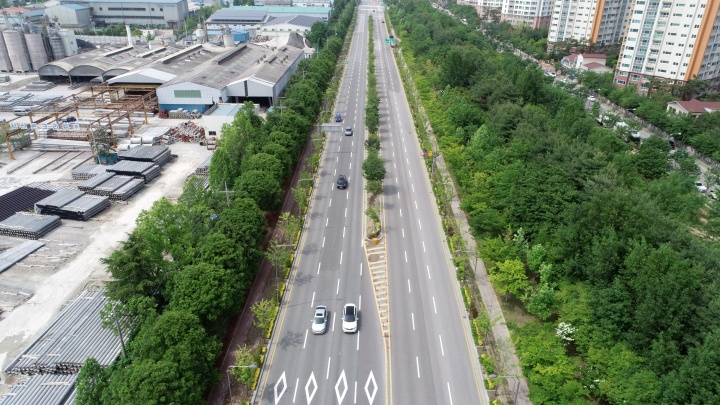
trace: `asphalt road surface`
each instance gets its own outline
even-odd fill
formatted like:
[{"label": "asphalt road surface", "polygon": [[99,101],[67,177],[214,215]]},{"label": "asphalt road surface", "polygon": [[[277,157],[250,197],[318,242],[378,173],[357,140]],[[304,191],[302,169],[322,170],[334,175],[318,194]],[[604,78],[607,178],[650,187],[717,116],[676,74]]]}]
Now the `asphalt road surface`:
[{"label": "asphalt road surface", "polygon": [[410,112],[390,46],[384,42],[389,36],[380,11],[373,14],[375,21],[375,51],[378,57],[380,100],[382,154],[386,162],[387,174],[384,185],[384,209],[390,293],[390,332],[391,337],[390,380],[390,402],[394,405],[439,404],[448,405],[487,404],[487,395],[484,389],[478,361],[463,302],[431,189],[424,160],[432,157],[423,157],[415,133]]},{"label": "asphalt road surface", "polygon": [[[353,127],[354,136],[345,136],[344,131],[328,132],[319,174],[309,209],[310,220],[300,242],[297,268],[291,278],[278,320],[277,340],[269,348],[265,369],[259,385],[256,403],[267,404],[386,404],[385,346],[381,334],[363,244],[364,193],[361,166],[364,159],[364,110],[366,102],[366,79],[368,47],[368,9],[360,7],[333,117],[337,113],[343,114],[342,128]],[[358,305],[360,316],[358,332],[349,335],[341,331],[342,308],[347,302]],[[313,309],[318,305],[326,305],[330,311],[328,331],[322,335],[314,335],[310,332]],[[348,176],[349,187],[339,191],[334,185],[339,174]]]}]

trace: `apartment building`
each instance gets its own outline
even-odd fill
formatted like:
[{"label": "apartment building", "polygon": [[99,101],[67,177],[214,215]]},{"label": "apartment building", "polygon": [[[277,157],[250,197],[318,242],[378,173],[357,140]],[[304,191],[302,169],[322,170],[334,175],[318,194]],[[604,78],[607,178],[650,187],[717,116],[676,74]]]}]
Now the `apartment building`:
[{"label": "apartment building", "polygon": [[553,0],[503,0],[501,10],[501,20],[509,22],[514,25],[523,24],[534,29],[544,28],[548,28],[550,23],[553,7]]},{"label": "apartment building", "polygon": [[466,5],[471,5],[475,7],[478,15],[479,16],[484,19],[489,19],[493,11],[496,11],[498,16],[502,13],[503,0],[459,0],[457,4]]},{"label": "apartment building", "polygon": [[548,37],[548,45],[551,50],[554,43],[574,39],[582,43],[594,43],[600,48],[620,43],[625,29],[631,0],[555,0],[554,2]]},{"label": "apartment building", "polygon": [[637,0],[632,8],[615,76],[616,86],[623,87],[629,84],[637,84],[640,92],[647,92],[651,78],[656,78],[670,84],[690,80],[696,77],[710,82],[711,87],[717,88],[720,83],[720,22],[718,15],[720,0]]}]

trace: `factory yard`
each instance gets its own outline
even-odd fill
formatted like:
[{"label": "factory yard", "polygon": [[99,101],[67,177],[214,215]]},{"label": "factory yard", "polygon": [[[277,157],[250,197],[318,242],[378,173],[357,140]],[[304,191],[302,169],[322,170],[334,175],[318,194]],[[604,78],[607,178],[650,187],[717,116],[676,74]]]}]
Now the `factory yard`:
[{"label": "factory yard", "polygon": [[[39,239],[45,245],[0,274],[0,370],[4,370],[71,300],[84,290],[99,290],[108,276],[100,261],[120,245],[134,227],[135,220],[142,210],[150,208],[154,201],[164,197],[174,200],[180,196],[185,179],[213,153],[197,143],[176,143],[169,146],[172,154],[178,157],[163,167],[162,174],[151,181],[127,201],[113,201],[110,207],[87,221],[62,220],[62,224]],[[44,152],[25,150],[15,152],[16,161],[11,160],[6,153],[0,154],[0,197],[19,187],[39,183],[49,183],[53,186],[77,189],[84,180],[72,180],[71,169],[91,157],[91,152]],[[28,240],[0,235],[0,251],[20,245]],[[0,396],[10,391],[10,385],[18,382],[17,378],[3,373],[0,379]],[[161,120],[153,117],[149,124],[142,127],[173,126],[184,120]]]}]

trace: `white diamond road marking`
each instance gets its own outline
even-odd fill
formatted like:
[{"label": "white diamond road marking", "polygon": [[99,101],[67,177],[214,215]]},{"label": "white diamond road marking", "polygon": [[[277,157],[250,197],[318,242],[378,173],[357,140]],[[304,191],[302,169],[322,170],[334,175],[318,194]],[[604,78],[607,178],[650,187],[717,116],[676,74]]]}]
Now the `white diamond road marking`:
[{"label": "white diamond road marking", "polygon": [[[341,373],[340,377],[335,386],[335,392],[338,399],[338,404],[342,404],[345,395],[346,395],[348,388],[348,386],[345,375],[344,369]],[[344,386],[343,390],[341,395],[338,389],[340,385],[341,381],[342,382]]]},{"label": "white diamond road marking", "polygon": [[[314,376],[314,372],[311,372],[310,378],[309,379],[307,383],[306,382],[305,391],[306,397],[308,404],[310,404],[314,396],[317,391],[318,387]],[[313,385],[312,393],[309,393],[308,386],[309,388],[311,381]]]},{"label": "white diamond road marking", "polygon": [[[370,404],[372,405],[376,394],[378,389],[378,387],[374,378],[373,372],[371,371],[367,381],[364,388]],[[372,382],[373,386],[372,393],[371,395],[368,389],[368,388],[371,382]]]},{"label": "white diamond road marking", "polygon": [[[274,390],[275,404],[278,404],[282,396],[286,390],[287,388],[286,377],[285,372],[283,372],[280,378],[276,383],[274,386]],[[278,395],[278,387],[282,382],[282,389],[280,393]]]}]

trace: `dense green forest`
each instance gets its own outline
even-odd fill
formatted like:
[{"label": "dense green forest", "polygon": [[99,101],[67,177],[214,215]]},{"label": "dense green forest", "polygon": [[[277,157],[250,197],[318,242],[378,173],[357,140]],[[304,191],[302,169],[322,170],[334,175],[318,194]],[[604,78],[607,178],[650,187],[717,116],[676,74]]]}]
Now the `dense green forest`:
[{"label": "dense green forest", "polygon": [[390,1],[389,16],[445,158],[461,190],[462,209],[468,214],[475,236],[482,241],[482,255],[497,290],[522,304],[535,320],[510,328],[531,392],[531,400],[537,404],[578,404],[596,402],[615,404],[713,404],[720,398],[720,300],[717,296],[720,265],[716,237],[718,233],[718,203],[698,193],[692,183],[699,170],[690,157],[680,152],[672,153],[667,142],[654,136],[640,145],[626,143],[610,130],[599,126],[584,108],[584,100],[554,86],[538,66],[497,48],[475,24],[461,24],[457,19],[433,9],[427,1]]},{"label": "dense green forest", "polygon": [[311,129],[320,112],[325,91],[330,85],[346,34],[351,25],[355,9],[354,1],[338,0],[329,25],[338,35],[328,37],[328,26],[321,23],[315,24],[309,36],[320,49],[316,58],[302,60],[298,67],[304,74],[294,74],[286,90],[283,111],[268,113],[266,121],[253,114],[252,104],[243,107],[231,125],[225,125],[210,165],[210,190],[203,190],[201,179],[189,180],[177,204],[162,198],[138,217],[136,227],[122,247],[103,260],[113,278],[107,285],[107,295],[117,303],[103,314],[109,326],[122,325],[123,333],[131,336],[126,354],[109,367],[102,369],[94,359],[88,359],[78,376],[76,404],[113,404],[202,404],[207,390],[220,379],[220,374],[215,365],[230,317],[236,315],[263,258],[262,243],[267,234],[267,217],[280,207],[282,188],[297,165]]}]

